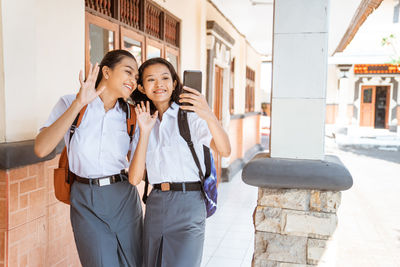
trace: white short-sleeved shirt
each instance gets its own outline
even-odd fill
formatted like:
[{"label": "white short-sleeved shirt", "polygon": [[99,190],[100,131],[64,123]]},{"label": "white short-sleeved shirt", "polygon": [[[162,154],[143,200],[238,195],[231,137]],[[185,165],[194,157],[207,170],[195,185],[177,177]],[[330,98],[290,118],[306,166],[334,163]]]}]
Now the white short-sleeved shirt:
[{"label": "white short-sleeved shirt", "polygon": [[[169,109],[163,114],[162,121],[157,120],[149,138],[149,142],[146,157],[146,166],[149,182],[151,184],[156,184],[164,182],[191,182],[200,180],[197,167],[187,144],[185,140],[180,135],[178,123],[178,117],[179,105],[173,103]],[[188,120],[192,141],[204,173],[205,171],[203,145],[210,146],[212,137],[207,124],[203,119],[199,118],[197,114],[193,112],[188,112]],[[137,129],[132,142],[132,146],[136,147],[140,133]]]},{"label": "white short-sleeved shirt", "polygon": [[[105,113],[104,104],[99,96],[89,104],[83,117],[81,123],[75,132],[68,148],[69,138],[69,131],[65,134],[64,139],[68,149],[69,168],[72,172],[81,177],[94,178],[116,174],[128,167],[127,154],[131,146],[126,124],[126,114],[120,107],[118,101],[115,106]],[[51,125],[65,112],[75,99],[77,95],[62,96],[53,109],[48,119],[40,130]]]}]

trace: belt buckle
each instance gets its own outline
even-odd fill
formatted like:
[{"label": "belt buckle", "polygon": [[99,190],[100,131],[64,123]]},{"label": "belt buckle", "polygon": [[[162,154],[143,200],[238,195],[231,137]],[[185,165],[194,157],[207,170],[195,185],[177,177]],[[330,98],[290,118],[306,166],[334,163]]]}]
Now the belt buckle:
[{"label": "belt buckle", "polygon": [[168,183],[161,183],[161,191],[170,191],[170,183],[166,182]]},{"label": "belt buckle", "polygon": [[110,182],[110,178],[108,177],[104,178],[102,178],[98,180],[99,184],[99,186],[103,186],[112,184]]}]

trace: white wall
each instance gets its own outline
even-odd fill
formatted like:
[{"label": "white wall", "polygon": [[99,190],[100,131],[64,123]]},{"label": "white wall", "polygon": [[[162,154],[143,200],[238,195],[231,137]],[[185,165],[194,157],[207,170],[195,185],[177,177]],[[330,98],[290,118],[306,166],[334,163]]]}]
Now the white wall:
[{"label": "white wall", "polygon": [[4,66],[3,45],[3,32],[2,7],[2,1],[0,0],[0,53],[0,143],[5,141],[5,96],[4,77]]},{"label": "white wall", "polygon": [[36,135],[39,127],[47,118],[53,106],[61,95],[77,92],[78,86],[78,72],[84,65],[84,1],[75,0],[66,2],[61,0],[26,0],[22,5],[19,1],[11,0],[3,0],[1,17],[3,29],[2,34],[3,45],[2,50],[4,57],[4,92],[5,112],[4,116],[5,122],[5,137],[3,141],[9,142],[33,139]]},{"label": "white wall", "polygon": [[184,70],[189,69],[194,70],[199,69],[206,73],[206,47],[205,43],[206,29],[205,15],[206,9],[204,0],[193,0],[189,1],[169,0],[165,2],[162,0],[156,0],[155,2],[181,20],[181,38],[180,42],[181,62],[181,68],[182,74]]},{"label": "white wall", "polygon": [[338,72],[336,65],[331,64],[333,65],[328,65],[327,76],[327,86],[326,103],[329,104],[337,104],[338,98],[339,87],[338,82],[339,79]]},{"label": "white wall", "polygon": [[271,102],[271,98],[272,68],[272,62],[268,62],[266,61],[261,63],[261,69],[260,76],[261,74],[260,81],[260,87],[261,95],[260,97],[261,103],[264,102],[269,103]]}]

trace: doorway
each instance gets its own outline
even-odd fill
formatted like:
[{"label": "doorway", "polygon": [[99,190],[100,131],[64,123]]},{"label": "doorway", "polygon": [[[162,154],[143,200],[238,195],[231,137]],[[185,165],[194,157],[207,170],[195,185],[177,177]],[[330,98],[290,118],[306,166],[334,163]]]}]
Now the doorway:
[{"label": "doorway", "polygon": [[390,86],[363,86],[362,89],[361,99],[360,116],[360,126],[372,127],[377,128],[388,128],[388,120],[390,97]]},{"label": "doorway", "polygon": [[[222,103],[223,81],[223,68],[219,67],[220,66],[215,66],[215,82],[213,99],[214,99],[213,107],[213,111],[219,122],[223,121],[222,120]],[[214,155],[215,164],[217,172],[218,182],[219,184],[219,180],[221,176],[221,156],[216,152],[214,152],[213,157]]]}]

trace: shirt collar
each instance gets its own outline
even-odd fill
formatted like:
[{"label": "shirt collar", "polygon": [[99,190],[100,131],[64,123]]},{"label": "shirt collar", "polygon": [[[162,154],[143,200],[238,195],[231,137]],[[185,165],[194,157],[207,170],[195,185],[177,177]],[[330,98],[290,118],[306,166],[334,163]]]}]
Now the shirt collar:
[{"label": "shirt collar", "polygon": [[[94,99],[95,100],[90,103],[92,103],[94,107],[99,108],[105,109],[104,108],[104,104],[100,97],[98,96]],[[118,100],[117,99],[115,106],[111,109],[109,110],[114,110],[115,108],[115,111],[120,112],[122,111],[122,108],[121,108]]]},{"label": "shirt collar", "polygon": [[167,114],[168,115],[176,118],[178,114],[179,109],[179,105],[174,102],[171,105],[164,114]]}]

